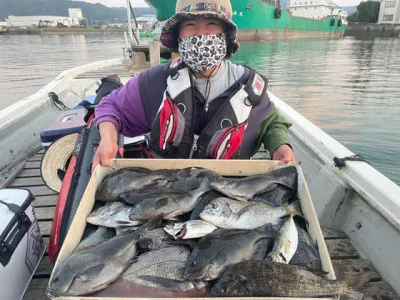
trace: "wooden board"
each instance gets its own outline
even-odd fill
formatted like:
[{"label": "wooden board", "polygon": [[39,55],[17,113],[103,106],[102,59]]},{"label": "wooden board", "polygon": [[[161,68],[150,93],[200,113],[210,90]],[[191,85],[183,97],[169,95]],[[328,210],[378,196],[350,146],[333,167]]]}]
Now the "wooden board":
[{"label": "wooden board", "polygon": [[362,276],[363,282],[378,281],[382,279],[380,275],[374,268],[370,261],[365,259],[340,259],[338,260],[332,260],[333,265],[338,279],[343,279],[347,278],[351,276]]},{"label": "wooden board", "polygon": [[55,210],[55,206],[51,206],[53,207],[36,207],[35,209],[35,213],[36,217],[39,222],[44,221],[52,221],[53,219],[54,214]]},{"label": "wooden board", "polygon": [[41,174],[40,169],[24,169],[24,170],[20,172],[17,176],[17,178],[34,177],[41,177]]},{"label": "wooden board", "polygon": [[44,186],[34,186],[27,188],[36,196],[54,195],[57,195],[57,193],[50,189],[46,186],[42,185]]},{"label": "wooden board", "polygon": [[41,162],[44,155],[45,154],[37,154],[33,156],[28,159],[28,161],[33,162],[33,161],[37,161]]},{"label": "wooden board", "polygon": [[343,239],[342,237],[342,239],[338,239],[326,240],[326,244],[328,248],[329,253],[331,257],[331,259],[355,259],[359,257],[358,253],[354,247],[351,244],[348,238]]},{"label": "wooden board", "polygon": [[377,282],[371,282],[363,285],[363,287],[359,289],[357,289],[365,295],[362,299],[363,300],[399,300],[399,298],[390,286],[384,281],[379,281]]},{"label": "wooden board", "polygon": [[46,185],[41,177],[26,177],[24,178],[17,178],[8,186],[11,187],[24,187],[39,186]]},{"label": "wooden board", "polygon": [[48,282],[48,278],[40,279],[38,279],[34,278],[30,283],[27,290],[24,295],[23,300],[44,300],[49,299],[46,294],[46,290]]},{"label": "wooden board", "polygon": [[51,229],[52,225],[52,221],[41,221],[43,222],[39,222],[39,226],[42,236],[46,236],[46,237],[50,236]]},{"label": "wooden board", "polygon": [[44,255],[46,256],[43,256],[42,260],[36,271],[34,275],[37,279],[39,277],[44,278],[49,278],[51,273],[54,266],[52,262],[50,260],[48,255]]},{"label": "wooden board", "polygon": [[31,161],[33,162],[28,161],[27,163],[26,161],[25,168],[26,169],[40,169],[41,163],[41,161]]},{"label": "wooden board", "polygon": [[37,196],[33,203],[33,204],[35,208],[42,207],[51,206],[55,206],[57,203],[58,199],[58,195],[48,195],[46,196]]},{"label": "wooden board", "polygon": [[322,230],[325,240],[328,239],[334,239],[343,238],[347,238],[346,234],[344,232],[334,229],[322,227]]}]

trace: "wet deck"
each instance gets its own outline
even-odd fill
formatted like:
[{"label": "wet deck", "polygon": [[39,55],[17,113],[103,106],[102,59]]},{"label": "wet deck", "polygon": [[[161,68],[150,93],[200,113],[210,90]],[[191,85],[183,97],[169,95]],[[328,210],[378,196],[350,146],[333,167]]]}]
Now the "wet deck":
[{"label": "wet deck", "polygon": [[[364,295],[363,300],[398,300],[400,299],[374,268],[370,261],[361,258],[345,234],[335,230],[323,229],[325,239],[337,277],[341,279],[351,276],[357,276],[361,275],[369,280],[360,290]],[[35,212],[38,219],[41,232],[47,246],[48,245],[49,237],[54,213],[58,195],[54,192],[46,187],[40,175],[40,166],[43,155],[43,151],[40,152],[28,160],[27,160],[23,169],[10,184],[9,187],[22,188],[26,188],[32,191],[36,198],[33,204],[35,208]],[[28,300],[47,299],[46,292],[46,288],[53,266],[50,261],[46,251],[45,255],[36,271],[23,299]]]}]

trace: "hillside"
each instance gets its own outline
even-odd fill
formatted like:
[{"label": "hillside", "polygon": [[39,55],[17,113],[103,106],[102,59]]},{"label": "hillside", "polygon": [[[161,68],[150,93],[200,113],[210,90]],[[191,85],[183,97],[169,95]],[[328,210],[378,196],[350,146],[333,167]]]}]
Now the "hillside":
[{"label": "hillside", "polygon": [[[4,21],[9,15],[21,16],[34,15],[49,15],[68,16],[68,8],[81,8],[84,16],[88,19],[89,24],[95,23],[102,24],[106,22],[114,22],[116,21],[121,22],[127,18],[126,8],[110,8],[100,4],[92,4],[81,1],[57,0],[0,0],[0,21]],[[133,8],[137,17],[138,17],[144,14],[156,14],[152,8],[141,7],[139,8]]]}]

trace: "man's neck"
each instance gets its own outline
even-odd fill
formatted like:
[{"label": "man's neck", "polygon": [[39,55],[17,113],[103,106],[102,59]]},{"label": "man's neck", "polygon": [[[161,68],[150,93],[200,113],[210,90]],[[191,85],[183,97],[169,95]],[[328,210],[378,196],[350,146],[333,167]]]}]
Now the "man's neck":
[{"label": "man's neck", "polygon": [[194,74],[196,79],[207,78],[214,76],[218,71],[220,68],[221,64],[219,64],[216,68],[209,70],[201,72],[195,72]]}]

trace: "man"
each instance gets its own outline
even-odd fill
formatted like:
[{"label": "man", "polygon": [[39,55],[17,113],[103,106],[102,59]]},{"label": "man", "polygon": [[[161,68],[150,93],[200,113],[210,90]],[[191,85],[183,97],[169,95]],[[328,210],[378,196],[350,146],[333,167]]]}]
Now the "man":
[{"label": "man", "polygon": [[234,64],[227,60],[240,48],[236,39],[237,28],[232,19],[232,8],[229,0],[177,0],[176,14],[165,23],[160,39],[162,44],[179,53],[181,57],[166,66],[157,66],[149,69],[134,77],[123,87],[113,92],[96,107],[95,120],[101,134],[101,141],[93,161],[93,170],[98,163],[110,167],[110,159],[116,157],[118,133],[131,137],[149,133],[146,151],[148,157],[179,158],[248,159],[257,152],[262,143],[271,154],[273,159],[287,163],[295,160],[286,131],[292,125],[281,116],[267,95],[267,81],[253,69]]}]

